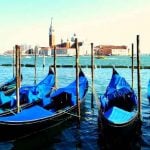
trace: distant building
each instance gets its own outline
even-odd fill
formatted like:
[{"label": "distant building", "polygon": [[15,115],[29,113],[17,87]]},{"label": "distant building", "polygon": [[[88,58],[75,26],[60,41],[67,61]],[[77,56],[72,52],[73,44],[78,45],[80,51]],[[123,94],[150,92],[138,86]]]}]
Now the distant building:
[{"label": "distant building", "polygon": [[36,45],[33,49],[31,45],[21,45],[21,54],[24,55],[34,55],[36,51],[37,56],[39,53],[39,46]]},{"label": "distant building", "polygon": [[[23,44],[21,44],[20,47],[20,54],[23,55],[33,54],[34,52],[34,51],[31,45]],[[13,49],[15,54],[15,45],[12,50],[8,50],[4,52],[4,54],[9,55],[13,54]]]},{"label": "distant building", "polygon": [[51,48],[49,47],[40,47],[39,50],[39,55],[51,56]]},{"label": "distant building", "polygon": [[5,55],[13,55],[13,50],[8,50],[3,53]]},{"label": "distant building", "polygon": [[94,48],[96,56],[97,55],[129,55],[129,49],[128,51],[127,46],[123,45],[121,46],[107,45],[101,45],[97,46]]},{"label": "distant building", "polygon": [[61,38],[61,43],[56,45],[58,47],[66,48],[70,48],[71,46],[71,44],[67,38],[67,42],[63,42],[63,40]]},{"label": "distant building", "polygon": [[55,39],[54,30],[52,24],[52,19],[51,17],[51,22],[49,30],[49,47],[52,48],[55,46]]},{"label": "distant building", "polygon": [[[76,55],[76,51],[75,48],[69,48],[63,47],[65,48],[61,47],[56,47],[56,56],[75,56]],[[54,56],[54,49],[51,50],[51,55]]]},{"label": "distant building", "polygon": [[[49,46],[45,46],[39,47],[41,46],[36,46],[33,49],[31,45],[23,44],[20,45],[21,50],[21,54],[24,55],[34,55],[36,51],[37,56],[38,55],[44,55],[49,56],[54,55],[54,46],[56,46],[56,52],[57,56],[75,56],[76,54],[75,44],[75,40],[77,37],[75,33],[73,35],[70,40],[68,39],[64,43],[63,39],[60,40],[62,41],[58,44],[55,43],[55,34],[54,32],[52,19],[51,17],[51,22],[48,32],[49,30]],[[88,45],[83,42],[79,41],[78,44],[79,51],[79,55],[90,55],[91,50],[89,43]],[[13,52],[13,50],[10,50],[5,53],[7,54],[12,54]]]},{"label": "distant building", "polygon": [[[76,55],[75,42],[76,35],[75,33],[69,42],[68,38],[66,42],[63,42],[63,39],[61,39],[61,43],[56,45],[56,55],[59,56],[74,56]],[[87,55],[91,54],[89,53],[89,49],[90,45],[88,46],[83,43],[85,42],[80,42],[79,40],[78,45],[79,51],[79,55]],[[54,50],[52,47],[51,52],[52,57],[54,54]]]},{"label": "distant building", "polygon": [[88,56],[91,55],[91,44],[86,42],[82,42],[82,45],[79,47],[80,51],[80,55],[84,56]]}]

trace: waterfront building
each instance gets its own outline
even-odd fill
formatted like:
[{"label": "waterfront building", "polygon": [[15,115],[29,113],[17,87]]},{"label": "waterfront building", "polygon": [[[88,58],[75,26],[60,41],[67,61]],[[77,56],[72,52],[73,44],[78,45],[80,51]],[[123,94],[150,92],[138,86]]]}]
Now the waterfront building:
[{"label": "waterfront building", "polygon": [[49,47],[40,47],[39,50],[39,55],[51,56],[51,48]]},{"label": "waterfront building", "polygon": [[87,56],[91,55],[91,44],[87,42],[82,42],[82,45],[79,47],[80,51],[80,55],[83,56]]},{"label": "waterfront building", "polygon": [[[56,47],[56,56],[75,56],[76,55],[76,51],[75,48],[71,48],[61,47]],[[54,53],[54,49],[51,50],[51,54],[53,57]]]},{"label": "waterfront building", "polygon": [[[68,38],[66,42],[65,43],[63,39],[62,38],[60,44],[57,44],[56,47],[56,55],[59,56],[74,56],[76,55],[75,38],[77,38],[76,34],[74,33],[70,40]],[[78,43],[79,53],[80,57],[82,55],[89,55],[90,45],[88,47],[86,43],[85,45],[84,42],[79,41]],[[51,52],[52,57],[54,55],[54,51],[52,47]]]},{"label": "waterfront building", "polygon": [[128,46],[123,45],[119,46],[111,45],[98,45],[100,46],[96,46],[94,49],[95,51],[95,55],[129,55],[129,53],[130,53],[128,48],[126,47]]}]

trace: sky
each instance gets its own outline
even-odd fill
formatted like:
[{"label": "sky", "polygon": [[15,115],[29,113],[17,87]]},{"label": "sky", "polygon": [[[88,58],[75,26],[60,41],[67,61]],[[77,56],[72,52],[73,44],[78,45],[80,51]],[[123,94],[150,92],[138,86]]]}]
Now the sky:
[{"label": "sky", "polygon": [[95,46],[101,44],[123,45],[127,45],[130,50],[133,42],[136,48],[136,36],[140,34],[140,49],[141,53],[150,53],[150,37],[149,39],[150,33],[150,0],[19,0],[0,0],[0,53],[6,50],[11,50],[15,44],[27,44],[43,46],[48,46],[48,37],[50,22],[53,17],[53,24],[55,32],[56,42],[60,44],[61,38],[65,41],[73,36],[74,33],[76,33],[77,37],[80,41],[84,41],[84,43],[89,44],[93,42]]}]

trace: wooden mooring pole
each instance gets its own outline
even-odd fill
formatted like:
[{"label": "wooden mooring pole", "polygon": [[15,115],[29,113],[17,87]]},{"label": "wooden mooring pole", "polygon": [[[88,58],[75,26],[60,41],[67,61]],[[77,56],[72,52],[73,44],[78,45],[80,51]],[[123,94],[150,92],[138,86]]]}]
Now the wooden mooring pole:
[{"label": "wooden mooring pole", "polygon": [[13,78],[15,75],[15,46],[13,46],[13,65],[12,63],[13,67]]},{"label": "wooden mooring pole", "polygon": [[78,42],[77,38],[75,38],[75,42],[76,54],[76,96],[77,110],[78,121],[78,125],[80,125],[80,106],[79,91],[79,51]]},{"label": "wooden mooring pole", "polygon": [[56,46],[54,46],[54,68],[55,80],[55,88],[57,88],[57,78],[56,65]]},{"label": "wooden mooring pole", "polygon": [[132,89],[134,85],[134,44],[132,42]]},{"label": "wooden mooring pole", "polygon": [[20,46],[18,45],[15,46],[16,52],[15,51],[16,55],[16,93],[17,107],[17,112],[20,112],[20,94],[19,96],[20,83],[21,79],[20,78]]},{"label": "wooden mooring pole", "polygon": [[91,73],[92,83],[92,87],[91,100],[91,108],[95,108],[94,107],[93,101],[95,100],[93,100],[94,98],[93,92],[94,84],[94,54],[93,47],[93,43],[91,43]]},{"label": "wooden mooring pole", "polygon": [[37,71],[37,55],[38,47],[36,45],[34,50],[35,52],[34,67],[35,65],[34,69],[35,67],[34,72],[34,85],[36,85]]},{"label": "wooden mooring pole", "polygon": [[19,88],[20,88],[21,82],[21,57],[22,53],[21,55],[21,49],[19,45],[19,80],[20,80],[19,84]]},{"label": "wooden mooring pole", "polygon": [[43,51],[43,69],[45,66],[45,55]]},{"label": "wooden mooring pole", "polygon": [[137,40],[136,38],[137,42],[137,75],[138,83],[137,81],[138,85],[138,103],[139,101],[138,106],[138,113],[140,121],[141,119],[141,87],[140,74],[140,48],[139,50],[140,37],[141,36],[137,35]]}]

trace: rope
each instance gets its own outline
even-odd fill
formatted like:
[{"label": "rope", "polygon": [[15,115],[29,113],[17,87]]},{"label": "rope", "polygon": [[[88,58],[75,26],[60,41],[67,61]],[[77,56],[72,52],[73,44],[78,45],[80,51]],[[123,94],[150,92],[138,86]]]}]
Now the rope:
[{"label": "rope", "polygon": [[[94,98],[96,102],[97,107],[99,111],[103,111],[101,109],[101,105],[98,94],[97,93],[95,88],[90,86],[89,86],[92,90],[93,93],[92,93],[94,96]],[[100,128],[103,129],[102,120],[101,115],[99,118],[100,120],[99,125],[100,123]]]},{"label": "rope", "polygon": [[91,89],[93,93],[92,93],[94,96],[94,98],[96,102],[97,107],[99,110],[101,105],[98,97],[99,97],[97,93],[95,88],[90,86],[88,87],[91,88]]},{"label": "rope", "polygon": [[6,109],[6,113],[7,111],[15,115],[17,114],[12,110],[10,109]]},{"label": "rope", "polygon": [[77,115],[66,112],[66,110],[59,110],[56,112],[61,113],[62,112],[70,115],[78,118],[80,117]]}]

